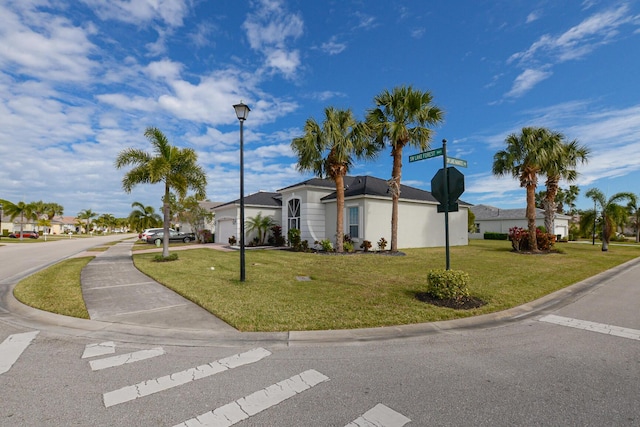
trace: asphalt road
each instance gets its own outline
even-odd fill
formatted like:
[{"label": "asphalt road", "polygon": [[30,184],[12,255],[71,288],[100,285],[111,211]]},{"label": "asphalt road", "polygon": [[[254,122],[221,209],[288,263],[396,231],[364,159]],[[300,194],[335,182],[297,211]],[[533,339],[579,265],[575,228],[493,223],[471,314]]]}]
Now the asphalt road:
[{"label": "asphalt road", "polygon": [[[10,313],[0,313],[0,373],[8,366],[8,354],[21,346],[25,348],[0,378],[0,426],[133,426],[216,425],[259,426],[539,426],[640,426],[640,264],[634,264],[570,301],[517,320],[462,329],[449,329],[410,338],[348,343],[258,343],[198,342],[175,345],[151,341],[145,337],[114,335],[113,340],[91,334],[69,334],[56,326],[27,327]],[[31,259],[24,264],[34,268],[54,261],[33,247],[23,253]],[[19,273],[4,272],[0,277],[0,289],[5,289]],[[6,259],[0,247],[0,270],[7,270]],[[79,251],[84,248],[65,246],[64,251]]]}]

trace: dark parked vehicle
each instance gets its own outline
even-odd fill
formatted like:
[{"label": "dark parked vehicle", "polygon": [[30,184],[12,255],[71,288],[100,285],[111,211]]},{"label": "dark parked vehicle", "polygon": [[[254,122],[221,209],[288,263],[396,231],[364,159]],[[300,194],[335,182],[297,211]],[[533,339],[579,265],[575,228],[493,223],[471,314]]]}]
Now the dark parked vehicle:
[{"label": "dark parked vehicle", "polygon": [[[37,231],[22,231],[22,236],[23,238],[27,238],[38,239],[39,235]],[[10,239],[11,238],[20,238],[21,236],[21,232],[19,231],[9,234]]]},{"label": "dark parked vehicle", "polygon": [[[195,233],[185,233],[173,231],[169,231],[169,241],[172,242],[181,241],[187,243],[191,241],[195,241]],[[162,244],[164,234],[163,230],[153,234],[147,237],[146,242],[157,245]]]}]

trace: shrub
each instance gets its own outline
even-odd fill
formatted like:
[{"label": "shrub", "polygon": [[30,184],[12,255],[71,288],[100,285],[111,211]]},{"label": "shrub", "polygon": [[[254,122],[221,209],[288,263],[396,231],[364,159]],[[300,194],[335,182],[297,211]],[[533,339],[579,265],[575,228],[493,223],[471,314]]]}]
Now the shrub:
[{"label": "shrub", "polygon": [[199,234],[199,238],[201,242],[206,243],[212,243],[213,241],[213,235],[211,231],[212,230],[205,229],[204,230],[200,230]]},{"label": "shrub", "polygon": [[453,270],[430,270],[427,275],[427,289],[426,293],[434,298],[441,299],[449,299],[460,300],[470,295],[468,288],[469,276],[466,272]]},{"label": "shrub", "polygon": [[333,247],[332,242],[328,239],[324,239],[318,243],[321,245],[321,250],[328,252],[329,252],[333,251]]},{"label": "shrub", "polygon": [[[512,243],[513,249],[518,252],[531,250],[531,245],[528,231],[520,227],[514,227],[509,230],[509,239]],[[548,251],[552,249],[556,240],[556,236],[542,231],[539,226],[536,230],[537,248],[542,251]]]},{"label": "shrub", "polygon": [[385,238],[383,236],[377,243],[378,247],[380,251],[384,251],[387,245],[387,242]]},{"label": "shrub", "polygon": [[301,233],[299,229],[298,229],[293,228],[288,230],[288,238],[289,246],[294,247],[294,248],[299,245],[300,245],[301,240],[301,236],[300,238]]},{"label": "shrub", "polygon": [[235,236],[231,236],[230,238],[229,236],[228,243],[233,246],[236,245],[237,241],[236,237]]},{"label": "shrub", "polygon": [[344,251],[349,252],[353,252],[354,248],[354,246],[353,242],[348,241],[350,242],[345,242],[343,243],[343,247]]},{"label": "shrub", "polygon": [[178,260],[178,254],[174,252],[175,253],[171,253],[168,257],[163,257],[162,254],[155,255],[154,258],[154,262],[165,262]]},{"label": "shrub", "polygon": [[364,252],[368,252],[371,247],[372,247],[372,243],[370,241],[366,240],[365,240],[361,243],[360,248],[364,250]]},{"label": "shrub", "polygon": [[274,246],[284,246],[286,242],[286,241],[282,235],[282,227],[278,225],[275,225],[271,227],[271,231],[272,235],[268,237],[268,243]]},{"label": "shrub", "polygon": [[508,240],[509,238],[509,234],[505,233],[491,232],[485,232],[484,235],[484,239],[487,240]]}]

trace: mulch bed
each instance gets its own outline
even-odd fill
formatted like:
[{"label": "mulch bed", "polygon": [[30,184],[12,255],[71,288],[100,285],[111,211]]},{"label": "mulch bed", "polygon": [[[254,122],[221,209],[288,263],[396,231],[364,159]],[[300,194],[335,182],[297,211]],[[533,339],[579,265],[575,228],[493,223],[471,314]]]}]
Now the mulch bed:
[{"label": "mulch bed", "polygon": [[483,300],[473,297],[465,297],[458,299],[441,299],[435,298],[430,295],[426,293],[417,293],[416,298],[420,301],[437,306],[455,309],[466,310],[477,308],[487,304]]}]

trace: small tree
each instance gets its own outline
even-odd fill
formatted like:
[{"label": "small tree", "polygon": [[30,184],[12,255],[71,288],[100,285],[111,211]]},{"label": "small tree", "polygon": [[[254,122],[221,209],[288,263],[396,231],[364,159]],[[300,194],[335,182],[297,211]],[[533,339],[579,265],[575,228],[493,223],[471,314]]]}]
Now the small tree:
[{"label": "small tree", "polygon": [[269,216],[262,216],[262,212],[259,212],[256,216],[248,219],[245,223],[246,228],[250,232],[257,231],[258,239],[258,245],[263,245],[266,239],[267,233],[273,224],[273,219]]}]

